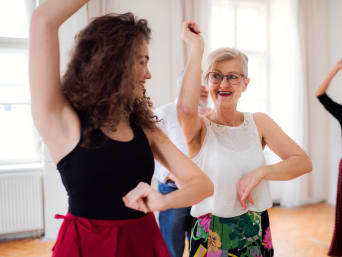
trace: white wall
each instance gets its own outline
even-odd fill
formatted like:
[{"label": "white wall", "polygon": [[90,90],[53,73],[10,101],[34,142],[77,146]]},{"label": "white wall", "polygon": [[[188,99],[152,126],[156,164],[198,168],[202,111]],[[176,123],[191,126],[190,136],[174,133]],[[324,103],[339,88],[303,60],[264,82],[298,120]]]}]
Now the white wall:
[{"label": "white wall", "polygon": [[[338,164],[339,160],[342,156],[341,130],[340,126],[337,121],[333,117],[329,116],[328,120],[329,124],[329,129],[330,135],[327,139],[329,143],[329,154],[328,163],[329,161],[328,169],[329,179],[328,202],[335,205],[336,201],[337,180],[338,174]],[[329,54],[330,60],[329,64],[330,68],[334,66],[338,60],[342,58],[342,18],[341,14],[342,10],[342,0],[331,0],[330,30],[330,52]],[[328,94],[337,102],[342,104],[342,72],[340,72],[335,78],[332,82],[330,87],[328,90]]]},{"label": "white wall", "polygon": [[57,170],[55,165],[52,161],[48,153],[45,151],[44,170],[44,213],[45,231],[45,235],[44,239],[49,240],[54,240],[56,237],[60,226],[63,220],[58,220],[54,219],[54,214],[60,214],[65,215],[67,211],[67,197],[65,189],[62,184],[60,176]]},{"label": "white wall", "polygon": [[330,29],[330,23],[329,19],[331,10],[330,5],[330,1],[326,1],[326,5],[320,7],[320,1],[313,1],[310,5],[310,9],[306,11],[307,17],[306,35],[307,39],[305,53],[306,51],[307,73],[308,90],[309,120],[309,130],[308,141],[309,154],[312,160],[313,168],[310,178],[311,182],[310,193],[313,199],[322,200],[320,199],[328,200],[329,188],[326,186],[329,182],[328,164],[329,148],[327,140],[329,136],[328,117],[327,113],[319,102],[315,94],[317,88],[329,71],[329,65]]},{"label": "white wall", "polygon": [[132,12],[140,18],[144,18],[148,20],[152,33],[152,39],[149,46],[150,61],[149,66],[152,76],[151,80],[147,82],[147,94],[151,97],[155,107],[168,102],[171,100],[171,83],[170,72],[171,66],[169,61],[171,57],[170,48],[170,27],[172,22],[170,8],[171,10],[171,1],[146,0],[142,1],[130,0],[113,0],[111,3],[110,9],[119,13]]}]

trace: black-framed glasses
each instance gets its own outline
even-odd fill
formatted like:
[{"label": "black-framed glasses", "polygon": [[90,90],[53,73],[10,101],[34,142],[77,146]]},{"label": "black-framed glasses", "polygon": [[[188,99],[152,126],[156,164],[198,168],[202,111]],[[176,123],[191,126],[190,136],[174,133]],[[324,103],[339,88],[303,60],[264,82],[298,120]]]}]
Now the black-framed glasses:
[{"label": "black-framed glasses", "polygon": [[236,85],[241,83],[242,79],[245,78],[245,75],[243,74],[233,72],[226,75],[224,75],[219,72],[209,72],[208,75],[209,80],[214,84],[220,84],[226,77],[227,82],[232,85]]}]

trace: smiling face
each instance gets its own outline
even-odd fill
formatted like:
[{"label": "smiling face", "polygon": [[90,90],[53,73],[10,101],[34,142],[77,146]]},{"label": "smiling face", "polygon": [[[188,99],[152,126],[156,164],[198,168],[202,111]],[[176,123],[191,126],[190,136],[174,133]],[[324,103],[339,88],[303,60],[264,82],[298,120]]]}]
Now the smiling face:
[{"label": "smiling face", "polygon": [[138,57],[137,56],[136,67],[136,79],[134,93],[135,94],[137,98],[141,98],[144,96],[146,79],[150,79],[152,77],[147,65],[148,65],[149,58],[148,51],[148,45],[146,41],[147,40],[143,40]]},{"label": "smiling face", "polygon": [[[226,76],[224,79],[219,83],[212,82],[210,79],[208,79],[209,91],[215,106],[215,108],[225,107],[226,108],[236,108],[239,98],[240,100],[241,93],[245,91],[249,82],[249,78],[242,77],[241,81],[238,84],[228,83]],[[232,60],[219,62],[213,64],[209,72],[214,72],[218,73],[222,75],[229,75],[229,77],[233,79],[237,76],[241,76],[243,73],[242,65],[239,59],[233,59]]]}]

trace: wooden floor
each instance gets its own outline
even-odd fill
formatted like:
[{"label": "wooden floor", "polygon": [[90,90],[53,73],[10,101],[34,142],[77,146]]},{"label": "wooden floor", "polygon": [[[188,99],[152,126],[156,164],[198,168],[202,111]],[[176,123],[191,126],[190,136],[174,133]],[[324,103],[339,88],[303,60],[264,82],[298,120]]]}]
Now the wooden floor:
[{"label": "wooden floor", "polygon": [[[293,209],[279,208],[279,207],[269,210],[272,236],[275,252],[275,257],[319,257],[326,256],[333,230],[334,224],[334,207],[322,203]],[[0,242],[0,257],[47,257],[51,256],[51,248],[55,242],[43,242],[38,239],[24,239],[5,242]],[[184,257],[189,256],[185,250]]]},{"label": "wooden floor", "polygon": [[335,215],[335,208],[326,204],[317,204],[309,206],[294,209],[274,208],[270,209],[270,220],[273,243],[275,251],[275,257],[318,257],[327,256],[327,253],[333,232]]}]

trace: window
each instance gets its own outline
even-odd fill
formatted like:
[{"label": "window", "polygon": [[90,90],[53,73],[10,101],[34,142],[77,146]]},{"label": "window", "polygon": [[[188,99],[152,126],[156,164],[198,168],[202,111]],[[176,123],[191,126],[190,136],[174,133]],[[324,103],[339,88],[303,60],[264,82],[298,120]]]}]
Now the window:
[{"label": "window", "polygon": [[33,163],[41,161],[41,141],[34,127],[31,115],[30,104],[30,98],[28,76],[28,35],[30,18],[34,9],[37,4],[37,0],[10,0],[10,1],[0,1],[0,165],[9,164]]},{"label": "window", "polygon": [[[210,33],[209,40],[209,51],[222,47],[231,47],[239,49],[248,56],[249,62],[249,76],[251,80],[246,91],[242,95],[238,107],[238,111],[257,112],[269,113],[270,100],[269,95],[269,79],[270,75],[269,62],[269,6],[269,0],[213,0],[211,7],[211,21],[209,29]],[[273,153],[267,146],[264,151],[267,164],[277,162],[281,159]]]},{"label": "window", "polygon": [[225,47],[230,47],[237,48],[246,54],[249,59],[249,75],[251,81],[246,92],[242,94],[238,108],[240,111],[259,112],[268,112],[268,77],[269,73],[268,64],[269,55],[268,38],[268,0],[213,0],[211,7],[209,31],[209,52],[218,48]]}]

